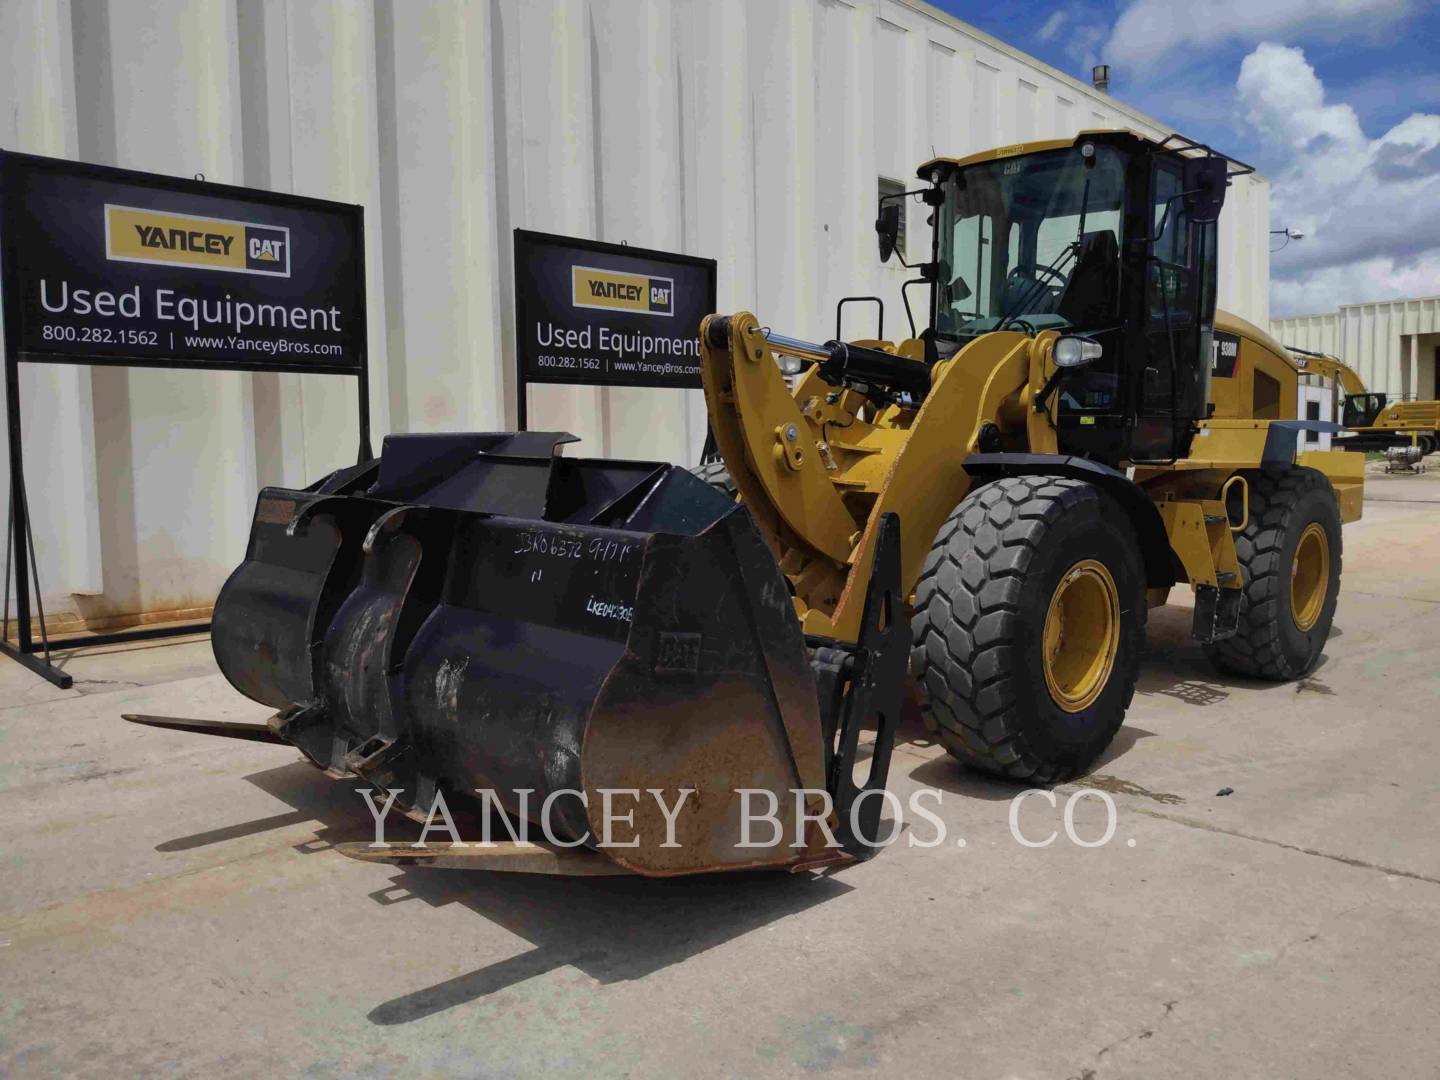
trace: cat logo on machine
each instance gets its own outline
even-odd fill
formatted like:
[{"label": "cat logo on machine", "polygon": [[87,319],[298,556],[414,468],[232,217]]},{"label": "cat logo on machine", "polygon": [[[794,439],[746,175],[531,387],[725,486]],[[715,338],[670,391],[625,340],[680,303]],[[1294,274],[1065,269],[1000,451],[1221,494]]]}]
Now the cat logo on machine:
[{"label": "cat logo on machine", "polygon": [[672,278],[634,274],[577,265],[572,267],[572,305],[578,307],[672,316],[674,302],[674,283]]},{"label": "cat logo on machine", "polygon": [[290,232],[287,227],[259,225],[245,222],[105,204],[106,256],[109,260],[193,267],[199,269],[289,277],[291,262]]},{"label": "cat logo on machine", "polygon": [[1212,338],[1212,373],[1215,377],[1229,378],[1234,376],[1239,356],[1240,346],[1240,338],[1236,335],[1222,331],[1215,331]]}]

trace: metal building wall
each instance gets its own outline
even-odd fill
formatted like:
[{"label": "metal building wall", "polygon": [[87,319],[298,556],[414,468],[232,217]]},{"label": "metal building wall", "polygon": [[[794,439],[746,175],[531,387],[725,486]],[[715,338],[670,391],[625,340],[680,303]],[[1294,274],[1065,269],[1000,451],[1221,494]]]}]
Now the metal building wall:
[{"label": "metal building wall", "polygon": [[[720,309],[752,308],[765,322],[801,336],[829,337],[839,295],[877,293],[886,299],[887,337],[902,331],[901,268],[879,264],[872,230],[878,176],[908,181],[923,159],[1110,125],[1164,135],[1165,126],[914,0],[6,0],[0,8],[0,143],[10,148],[361,203],[367,208],[372,410],[376,431],[504,428],[514,422],[510,230],[520,227],[700,254],[718,259]],[[42,368],[24,371],[28,471],[46,594],[97,618],[205,606],[241,554],[258,483],[302,484],[351,459],[356,439],[352,383],[325,377]],[[586,453],[693,461],[704,433],[704,404],[698,392],[543,387],[532,390],[531,423],[579,433]],[[1221,223],[1221,304],[1262,325],[1268,322],[1268,187],[1260,177],[1237,182]],[[912,258],[928,251],[921,208],[911,205]],[[870,314],[855,313],[846,334],[872,334]]]},{"label": "metal building wall", "polygon": [[1436,397],[1436,349],[1440,342],[1440,296],[1401,300],[1343,305],[1334,313],[1277,318],[1271,321],[1271,334],[1284,344],[1337,355],[1357,371],[1368,389],[1397,397]]}]

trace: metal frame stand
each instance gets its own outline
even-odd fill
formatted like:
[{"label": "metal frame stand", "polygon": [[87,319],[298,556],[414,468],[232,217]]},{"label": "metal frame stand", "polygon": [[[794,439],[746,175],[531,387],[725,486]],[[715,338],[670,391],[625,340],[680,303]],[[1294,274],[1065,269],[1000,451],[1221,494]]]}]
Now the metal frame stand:
[{"label": "metal frame stand", "polygon": [[[41,587],[23,470],[18,368],[20,357],[8,348],[5,363],[6,406],[10,465],[10,493],[7,526],[3,617],[0,615],[0,652],[62,689],[71,688],[74,679],[52,662],[52,645],[45,622]],[[210,622],[140,627],[85,635],[62,642],[68,648],[90,647],[204,633],[209,632]],[[367,365],[363,361],[359,372],[333,372],[357,377],[359,393],[359,461],[371,460]],[[11,565],[15,570],[17,642],[10,642]],[[39,641],[35,639],[31,620],[32,580],[35,612],[39,618]],[[185,367],[180,364],[163,366]]]}]

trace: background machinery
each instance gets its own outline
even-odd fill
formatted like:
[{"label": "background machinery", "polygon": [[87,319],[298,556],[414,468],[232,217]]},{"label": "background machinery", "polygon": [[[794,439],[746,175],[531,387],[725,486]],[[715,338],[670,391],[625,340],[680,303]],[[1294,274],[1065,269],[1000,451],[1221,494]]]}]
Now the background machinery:
[{"label": "background machinery", "polygon": [[[434,820],[437,794],[455,802],[489,791],[512,820],[552,823],[543,843],[342,851],[392,862],[590,873],[682,874],[708,870],[833,865],[872,854],[907,664],[923,690],[925,719],[951,753],[977,768],[1041,784],[1082,774],[1111,740],[1133,695],[1148,609],[1182,581],[1195,589],[1194,633],[1224,670],[1278,680],[1311,671],[1327,638],[1339,588],[1342,522],[1359,517],[1362,477],[1358,456],[1299,448],[1298,435],[1318,425],[1293,418],[1297,370],[1259,330],[1232,321],[1234,370],[1217,373],[1215,225],[1235,163],[1193,142],[1096,132],[923,165],[918,196],[933,210],[929,319],[909,340],[810,343],[767,331],[752,314],[712,315],[701,325],[702,375],[719,461],[702,469],[707,484],[674,465],[563,458],[564,434],[418,435],[389,437],[380,460],[336,473],[305,490],[262,490],[246,556],[216,601],[212,638],[222,672],[243,693],[278,710],[266,726],[137,716],[141,723],[294,744],[327,773],[360,777],[418,818]],[[747,840],[746,803],[788,804],[784,833]],[[670,843],[665,806],[690,793]],[[881,251],[894,249],[894,217],[881,212]],[[663,793],[611,806],[605,791]],[[603,842],[616,813],[623,824],[615,845]],[[873,748],[859,749],[861,727],[875,729]]]},{"label": "background machinery", "polygon": [[[1345,430],[1335,441],[1340,448],[1359,451],[1387,451],[1386,459],[1415,462],[1440,448],[1440,401],[1404,399],[1392,402],[1386,393],[1368,391],[1357,373],[1336,356],[1286,346],[1303,373],[1317,375],[1330,380],[1339,401],[1336,411]],[[1391,449],[1406,451],[1395,455],[1388,453]]]}]

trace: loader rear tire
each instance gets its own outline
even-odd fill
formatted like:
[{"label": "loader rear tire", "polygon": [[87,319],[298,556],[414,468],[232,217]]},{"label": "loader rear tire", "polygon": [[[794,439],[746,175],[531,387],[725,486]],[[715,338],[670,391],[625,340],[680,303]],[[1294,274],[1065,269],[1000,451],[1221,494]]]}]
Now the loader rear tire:
[{"label": "loader rear tire", "polygon": [[971,768],[1033,783],[1056,783],[1082,774],[1111,741],[1131,701],[1144,645],[1146,580],[1137,540],[1123,511],[1096,487],[1074,479],[1033,476],[1001,479],[972,492],[951,513],[938,534],[916,587],[911,671],[919,684],[924,722],[951,754]]},{"label": "loader rear tire", "polygon": [[1245,529],[1234,537],[1244,588],[1237,635],[1206,646],[1207,655],[1216,668],[1228,674],[1283,682],[1307,675],[1318,663],[1331,628],[1340,586],[1342,542],[1341,522],[1335,492],[1324,475],[1314,469],[1289,467],[1245,472],[1249,487],[1249,518]]},{"label": "loader rear tire", "polygon": [[733,499],[737,497],[737,490],[733,481],[723,460],[717,460],[705,462],[690,469],[691,473],[707,483],[713,488]]}]

